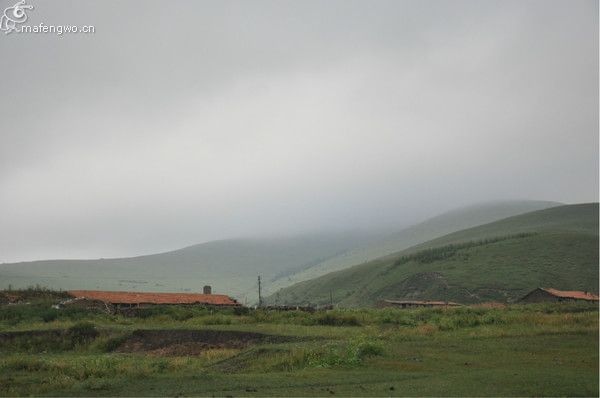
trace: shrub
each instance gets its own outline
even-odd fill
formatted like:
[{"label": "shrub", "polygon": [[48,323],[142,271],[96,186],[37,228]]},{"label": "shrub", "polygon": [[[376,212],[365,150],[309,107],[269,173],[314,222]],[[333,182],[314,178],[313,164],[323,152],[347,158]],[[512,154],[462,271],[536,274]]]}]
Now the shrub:
[{"label": "shrub", "polygon": [[250,311],[249,308],[240,306],[241,307],[234,307],[233,311],[234,315],[239,316],[244,315],[248,315]]},{"label": "shrub", "polygon": [[54,309],[50,309],[46,311],[41,313],[41,318],[45,323],[53,321],[58,318],[58,311]]},{"label": "shrub", "polygon": [[366,341],[358,344],[355,351],[355,356],[358,360],[362,361],[363,358],[382,355],[384,352],[383,346],[374,342]]},{"label": "shrub", "polygon": [[160,373],[162,373],[166,371],[169,367],[169,362],[163,358],[151,363],[151,368],[156,371]]},{"label": "shrub", "polygon": [[329,345],[323,350],[309,352],[307,356],[308,361],[308,365],[317,367],[348,366],[353,366],[360,365],[367,357],[379,356],[384,353],[384,347],[377,341],[363,337],[352,340],[346,345]]}]

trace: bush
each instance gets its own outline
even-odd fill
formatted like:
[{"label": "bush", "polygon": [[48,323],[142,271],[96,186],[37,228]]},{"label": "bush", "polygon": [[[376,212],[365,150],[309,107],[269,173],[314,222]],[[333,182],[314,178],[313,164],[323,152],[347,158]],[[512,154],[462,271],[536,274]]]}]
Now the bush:
[{"label": "bush", "polygon": [[360,361],[366,357],[379,356],[383,354],[384,350],[383,346],[377,343],[368,341],[365,341],[358,344],[355,351],[355,357]]},{"label": "bush", "polygon": [[233,312],[236,316],[248,315],[250,311],[249,308],[240,306],[241,307],[234,307]]},{"label": "bush", "polygon": [[43,321],[47,323],[55,320],[58,318],[58,311],[54,309],[50,309],[40,314]]},{"label": "bush", "polygon": [[28,304],[24,304],[4,306],[0,306],[0,321],[4,321],[11,325],[15,325],[22,322],[37,322],[41,320],[44,322],[50,322],[59,319],[79,320],[93,316],[93,317],[106,316],[97,314],[95,310],[89,310],[85,308],[71,307],[71,306],[58,310],[51,307],[56,301],[39,301]]},{"label": "bush", "polygon": [[356,366],[362,364],[365,358],[383,355],[384,351],[384,346],[377,341],[363,337],[349,341],[348,345],[329,345],[322,349],[315,351],[309,352],[306,357],[308,366],[328,368],[334,366]]}]

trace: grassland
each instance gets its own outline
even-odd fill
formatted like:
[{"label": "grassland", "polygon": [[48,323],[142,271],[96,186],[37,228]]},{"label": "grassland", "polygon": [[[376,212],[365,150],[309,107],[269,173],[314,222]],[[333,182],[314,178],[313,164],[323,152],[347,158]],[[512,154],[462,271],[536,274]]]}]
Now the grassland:
[{"label": "grassland", "polygon": [[[45,297],[25,304],[0,307],[0,396],[38,395],[51,396],[161,396],[169,395],[262,396],[451,396],[456,395],[501,396],[598,396],[598,306],[585,304],[515,305],[504,308],[465,307],[452,309],[424,309],[410,310],[388,309],[333,310],[325,312],[274,312],[246,309],[214,310],[190,307],[159,307],[140,310],[129,316],[104,314],[76,308],[50,309],[51,299]],[[160,339],[149,348],[131,341],[141,331],[159,331],[166,335],[188,331],[219,331],[259,333],[278,338],[245,344],[232,340],[230,344],[208,344],[190,341],[165,347]]]},{"label": "grassland", "polygon": [[348,307],[358,307],[372,304],[381,299],[432,299],[474,303],[485,301],[512,302],[537,287],[551,287],[567,290],[581,290],[597,292],[598,272],[598,203],[563,206],[532,212],[450,234],[383,258],[288,287],[269,297],[269,301],[283,304],[328,303],[332,294],[334,303]]}]

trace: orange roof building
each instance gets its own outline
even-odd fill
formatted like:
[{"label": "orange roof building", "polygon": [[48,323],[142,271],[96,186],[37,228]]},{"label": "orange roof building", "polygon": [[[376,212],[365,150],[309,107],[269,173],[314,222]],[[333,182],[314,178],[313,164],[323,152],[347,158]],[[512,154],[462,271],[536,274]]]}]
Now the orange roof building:
[{"label": "orange roof building", "polygon": [[185,304],[190,304],[214,306],[239,306],[240,304],[234,299],[228,296],[216,294],[168,293],[140,292],[99,291],[85,290],[74,290],[66,292],[75,299],[80,299],[95,300],[114,305],[162,305]]},{"label": "orange roof building", "polygon": [[519,302],[526,303],[551,302],[574,301],[578,301],[599,302],[599,296],[588,292],[578,291],[563,291],[551,288],[537,288],[523,297]]}]

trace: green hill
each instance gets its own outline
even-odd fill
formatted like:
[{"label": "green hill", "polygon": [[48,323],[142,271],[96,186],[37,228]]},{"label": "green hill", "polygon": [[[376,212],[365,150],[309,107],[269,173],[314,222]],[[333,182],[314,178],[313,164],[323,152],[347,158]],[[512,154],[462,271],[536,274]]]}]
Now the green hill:
[{"label": "green hill", "polygon": [[268,294],[293,284],[318,277],[334,271],[340,270],[385,256],[450,233],[499,220],[512,216],[561,205],[557,202],[524,200],[518,201],[500,201],[477,204],[447,212],[405,229],[396,232],[383,235],[372,241],[348,250],[331,257],[302,268],[280,273],[274,278],[265,284],[265,290]]},{"label": "green hill", "polygon": [[201,291],[204,284],[212,285],[215,293],[231,294],[243,301],[255,302],[257,296],[256,283],[257,274],[269,278],[283,271],[303,268],[373,239],[370,234],[350,233],[331,233],[267,239],[233,239],[204,243],[165,253],[127,258],[84,260],[53,260],[0,264],[0,288],[12,287],[25,287],[37,284],[56,289],[94,289],[140,291]]},{"label": "green hill", "polygon": [[511,301],[517,299],[533,288],[542,286],[598,292],[598,203],[556,207],[515,216],[484,225],[456,232],[373,261],[288,287],[269,297],[268,302],[289,303],[327,303],[331,293],[335,302],[342,306],[358,306],[371,305],[380,299],[437,299],[469,303],[485,301]]}]

